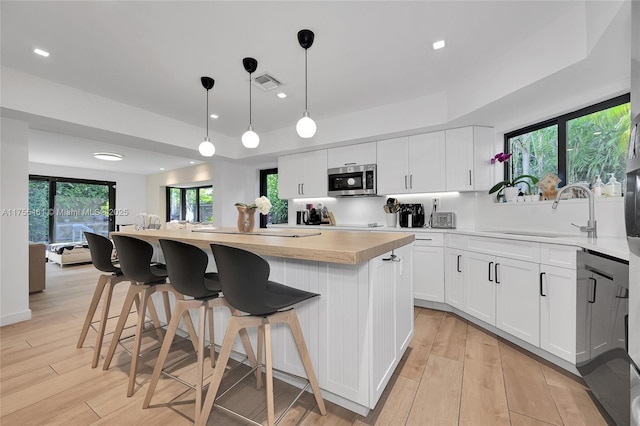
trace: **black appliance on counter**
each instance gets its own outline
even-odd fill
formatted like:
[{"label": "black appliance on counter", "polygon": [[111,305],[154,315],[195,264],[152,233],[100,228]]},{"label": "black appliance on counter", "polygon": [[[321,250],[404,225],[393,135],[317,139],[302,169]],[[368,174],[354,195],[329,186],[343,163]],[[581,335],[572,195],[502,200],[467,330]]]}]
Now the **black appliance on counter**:
[{"label": "black appliance on counter", "polygon": [[410,228],[423,227],[425,223],[425,217],[424,208],[422,204],[400,204],[399,217],[399,221],[400,227],[406,227]]}]

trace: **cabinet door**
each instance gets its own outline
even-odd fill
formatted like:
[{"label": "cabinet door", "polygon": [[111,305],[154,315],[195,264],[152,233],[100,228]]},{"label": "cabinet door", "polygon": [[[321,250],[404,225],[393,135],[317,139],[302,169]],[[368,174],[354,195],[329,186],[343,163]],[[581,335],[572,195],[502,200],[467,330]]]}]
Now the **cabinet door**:
[{"label": "cabinet door", "polygon": [[445,299],[446,303],[460,310],[464,310],[464,272],[463,268],[465,267],[464,260],[464,251],[456,249],[447,248],[445,251]]},{"label": "cabinet door", "polygon": [[576,363],[576,289],[577,277],[576,270],[556,267],[545,265],[540,265],[540,323],[541,327],[540,344],[541,348],[572,363]]},{"label": "cabinet door", "polygon": [[[415,280],[413,267],[416,263],[413,256],[415,253],[411,245],[407,245],[395,250],[395,254],[398,256],[399,262],[394,262],[396,285],[396,346],[400,355],[408,345],[413,335],[414,312],[413,309],[413,291],[412,282]],[[442,269],[442,258],[439,265]]]},{"label": "cabinet door", "polygon": [[586,328],[590,332],[589,347],[589,359],[593,359],[599,355],[612,349],[619,346],[617,340],[614,335],[614,327],[617,315],[617,310],[614,304],[618,299],[619,287],[615,285],[614,281],[607,277],[593,272],[589,274],[588,283],[588,294],[587,305],[589,323]]},{"label": "cabinet door", "polygon": [[408,151],[408,137],[403,137],[394,139],[379,141],[377,143],[377,191],[379,195],[392,194],[400,194],[409,192],[408,181],[408,165],[407,161]]},{"label": "cabinet door", "polygon": [[302,169],[301,172],[302,177],[301,182],[301,196],[306,197],[326,197],[328,189],[327,164],[327,150],[319,150],[298,154],[303,161],[300,161]]},{"label": "cabinet door", "polygon": [[540,346],[540,327],[539,276],[539,264],[500,257],[496,257],[494,280],[496,284],[496,326],[501,329],[535,346]]},{"label": "cabinet door", "polygon": [[[469,191],[473,190],[473,182],[472,178],[474,153],[473,138],[473,127],[467,127],[465,128],[452,129],[446,131],[445,153],[446,191]],[[487,159],[487,164],[489,163],[489,159]]]},{"label": "cabinet door", "polygon": [[495,294],[496,292],[494,279],[495,269],[494,270],[495,260],[494,256],[472,252],[465,252],[464,288],[465,304],[465,312],[491,325],[495,325]]},{"label": "cabinet door", "polygon": [[416,241],[413,247],[414,267],[413,265],[414,279],[414,288],[413,297],[416,299],[439,302],[444,302],[444,255],[442,247],[436,247]]},{"label": "cabinet door", "polygon": [[409,188],[411,192],[437,192],[445,190],[445,171],[443,159],[445,158],[445,131],[409,136],[408,149],[409,155],[408,159],[409,169]]},{"label": "cabinet door", "polygon": [[333,168],[357,165],[375,164],[377,160],[376,142],[369,142],[360,144],[328,149],[328,157],[327,168]]},{"label": "cabinet door", "polygon": [[280,199],[290,199],[303,196],[301,195],[302,171],[304,166],[298,154],[294,154],[278,157],[278,194]]}]

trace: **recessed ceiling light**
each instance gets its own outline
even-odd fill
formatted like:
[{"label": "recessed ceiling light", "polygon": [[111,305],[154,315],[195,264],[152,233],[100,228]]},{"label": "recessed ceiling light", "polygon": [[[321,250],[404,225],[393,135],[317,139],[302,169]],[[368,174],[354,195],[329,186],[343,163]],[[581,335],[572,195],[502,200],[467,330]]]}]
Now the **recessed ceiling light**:
[{"label": "recessed ceiling light", "polygon": [[35,48],[33,52],[36,54],[41,55],[39,56],[47,57],[49,56],[49,52],[47,52],[38,48]]},{"label": "recessed ceiling light", "polygon": [[216,119],[220,117],[219,116],[215,114],[210,114],[210,116],[212,119]]},{"label": "recessed ceiling light", "polygon": [[445,40],[440,40],[433,43],[433,48],[434,50],[438,50],[444,48],[445,46]]},{"label": "recessed ceiling light", "polygon": [[124,157],[123,155],[115,153],[105,152],[99,152],[92,154],[95,158],[107,161],[121,161]]},{"label": "recessed ceiling light", "polygon": [[278,97],[282,99],[286,98],[287,96],[287,94],[283,92],[281,92],[277,94],[277,98]]},{"label": "recessed ceiling light", "polygon": [[164,171],[166,169],[162,167],[162,168],[159,169],[162,171]]},{"label": "recessed ceiling light", "polygon": [[193,161],[188,162],[191,164],[195,164],[197,162]]}]

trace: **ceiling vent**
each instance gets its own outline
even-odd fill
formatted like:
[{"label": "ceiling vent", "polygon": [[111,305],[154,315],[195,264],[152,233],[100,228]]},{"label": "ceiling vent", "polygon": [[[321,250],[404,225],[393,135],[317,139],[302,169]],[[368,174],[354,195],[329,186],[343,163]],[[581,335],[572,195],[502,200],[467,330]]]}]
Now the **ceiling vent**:
[{"label": "ceiling vent", "polygon": [[267,73],[260,75],[253,78],[253,84],[261,89],[266,92],[274,89],[281,85],[282,83],[272,76]]}]

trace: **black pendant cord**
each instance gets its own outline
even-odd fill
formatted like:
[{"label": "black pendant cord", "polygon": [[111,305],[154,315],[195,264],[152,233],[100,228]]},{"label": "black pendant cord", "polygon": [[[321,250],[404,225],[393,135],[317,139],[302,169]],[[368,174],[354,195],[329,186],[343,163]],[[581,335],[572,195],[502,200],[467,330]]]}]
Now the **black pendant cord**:
[{"label": "black pendant cord", "polygon": [[210,90],[207,90],[206,93],[206,130],[206,135],[208,139],[208,131],[209,113],[209,108],[208,95],[208,91]]},{"label": "black pendant cord", "polygon": [[251,79],[252,73],[250,73],[249,86],[250,101],[249,116],[249,125],[251,128],[252,124],[252,96]]},{"label": "black pendant cord", "polygon": [[308,107],[307,103],[308,95],[307,91],[308,85],[308,80],[307,61],[307,50],[309,49],[305,49],[305,112],[308,111]]}]

